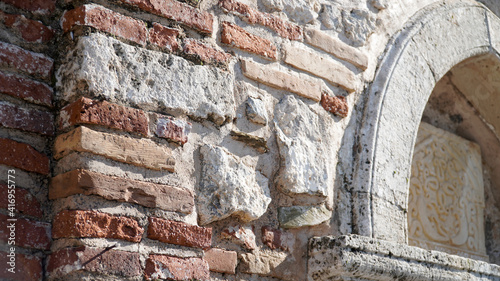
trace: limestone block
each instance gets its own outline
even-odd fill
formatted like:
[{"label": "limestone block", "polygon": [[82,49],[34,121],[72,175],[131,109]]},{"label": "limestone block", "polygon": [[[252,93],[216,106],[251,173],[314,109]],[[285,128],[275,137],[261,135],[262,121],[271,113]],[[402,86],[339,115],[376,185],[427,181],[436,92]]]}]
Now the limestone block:
[{"label": "limestone block", "polygon": [[272,274],[275,269],[286,259],[287,255],[282,252],[256,252],[252,253],[247,253],[241,254],[240,268],[241,272],[251,274],[268,275]]},{"label": "limestone block", "polygon": [[373,33],[375,26],[375,19],[371,13],[367,10],[359,9],[354,9],[350,11],[342,11],[342,20],[344,28],[345,35],[352,41],[354,46],[363,46],[366,42],[367,38]]},{"label": "limestone block", "polygon": [[278,210],[278,218],[281,227],[286,228],[295,228],[307,226],[312,226],[320,224],[330,219],[332,215],[332,211],[328,210],[324,204],[317,206],[302,206],[280,207]]},{"label": "limestone block", "polygon": [[253,167],[243,162],[242,159],[230,153],[225,148],[209,145],[205,145],[200,150],[202,158],[202,170],[197,202],[200,222],[200,224],[205,224],[226,218],[232,215],[236,215],[243,221],[249,221],[257,219],[265,213],[271,200],[268,184],[268,179],[265,177]]},{"label": "limestone block", "polygon": [[246,102],[246,113],[249,120],[254,123],[263,125],[267,125],[268,119],[268,117],[267,112],[265,108],[264,102],[260,99],[249,97]]},{"label": "limestone block", "polygon": [[408,207],[408,216],[409,244],[418,246],[476,258],[487,259],[485,245],[484,222],[484,194],[481,158],[481,153],[478,145],[425,123],[421,123],[417,139],[413,158]]},{"label": "limestone block", "polygon": [[276,180],[278,188],[282,191],[289,194],[305,194],[321,196],[328,196],[333,190],[333,181],[335,168],[333,160],[335,156],[331,150],[332,144],[332,138],[327,130],[321,126],[325,122],[302,101],[292,96],[285,96],[275,108],[276,112],[274,118],[276,129],[278,146],[281,160],[280,167]]},{"label": "limestone block", "polygon": [[60,99],[70,100],[78,93],[84,91],[88,94],[109,100],[132,105],[148,110],[161,110],[170,113],[183,113],[200,118],[211,118],[216,124],[222,124],[226,119],[235,117],[235,111],[233,90],[234,76],[232,72],[224,71],[215,67],[195,65],[180,57],[128,45],[109,37],[98,34],[91,34],[90,36],[80,37],[73,51],[69,54],[56,74],[58,80],[57,87]]},{"label": "limestone block", "polygon": [[315,0],[263,0],[263,4],[270,9],[286,12],[292,20],[302,24],[311,22],[318,17],[318,13],[320,9],[319,1]]}]

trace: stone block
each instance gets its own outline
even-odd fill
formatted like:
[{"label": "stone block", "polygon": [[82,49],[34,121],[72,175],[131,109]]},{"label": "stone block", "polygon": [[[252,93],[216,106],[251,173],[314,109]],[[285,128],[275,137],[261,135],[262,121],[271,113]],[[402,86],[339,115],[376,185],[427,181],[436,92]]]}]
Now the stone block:
[{"label": "stone block", "polygon": [[278,218],[281,227],[286,228],[296,228],[310,226],[314,226],[322,223],[329,220],[332,215],[332,211],[328,210],[324,204],[317,206],[301,206],[279,207],[278,210]]}]

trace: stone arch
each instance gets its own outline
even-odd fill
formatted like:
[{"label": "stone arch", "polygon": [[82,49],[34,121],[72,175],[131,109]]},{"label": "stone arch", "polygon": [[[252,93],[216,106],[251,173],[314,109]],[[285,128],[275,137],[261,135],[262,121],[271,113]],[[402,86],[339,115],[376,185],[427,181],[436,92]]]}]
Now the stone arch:
[{"label": "stone arch", "polygon": [[368,91],[363,119],[359,133],[359,141],[353,185],[353,212],[354,232],[365,236],[405,243],[407,242],[407,216],[406,212],[413,147],[423,111],[435,85],[451,68],[466,59],[482,55],[492,55],[497,56],[500,44],[500,20],[484,6],[474,1],[461,0],[440,2],[427,7],[411,18],[409,22],[389,43],[385,56],[381,62],[374,81]]}]

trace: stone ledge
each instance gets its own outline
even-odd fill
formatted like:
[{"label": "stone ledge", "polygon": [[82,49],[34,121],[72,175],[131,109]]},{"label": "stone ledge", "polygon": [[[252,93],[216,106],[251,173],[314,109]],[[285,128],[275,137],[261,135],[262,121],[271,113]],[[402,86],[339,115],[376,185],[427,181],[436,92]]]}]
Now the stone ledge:
[{"label": "stone ledge", "polygon": [[431,251],[403,244],[355,235],[337,237],[329,236],[312,238],[309,242],[308,280],[356,280],[492,280],[500,280],[500,266],[436,251]]}]

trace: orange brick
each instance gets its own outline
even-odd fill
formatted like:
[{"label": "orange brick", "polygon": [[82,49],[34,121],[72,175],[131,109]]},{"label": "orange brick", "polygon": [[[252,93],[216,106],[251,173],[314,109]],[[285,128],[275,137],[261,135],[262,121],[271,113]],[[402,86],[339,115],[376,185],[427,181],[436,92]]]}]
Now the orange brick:
[{"label": "orange brick", "polygon": [[212,233],[212,229],[208,228],[191,225],[180,222],[171,221],[163,219],[150,217],[149,219],[148,238],[160,241],[166,243],[190,247],[205,248],[209,248],[211,244]]},{"label": "orange brick", "polygon": [[237,253],[233,251],[228,251],[215,248],[209,249],[211,250],[206,251],[203,259],[208,263],[210,271],[222,273],[235,274],[237,263]]},{"label": "orange brick", "polygon": [[277,54],[276,47],[268,40],[251,34],[246,31],[242,28],[234,24],[227,22],[223,22],[222,25],[221,42],[225,44],[253,53],[257,54],[261,56],[275,60],[277,59]]},{"label": "orange brick", "polygon": [[343,117],[347,117],[348,113],[348,106],[346,102],[345,97],[339,96],[338,97],[334,96],[330,96],[326,94],[323,94],[321,100],[321,104],[325,110],[326,110],[332,113],[337,116]]},{"label": "orange brick", "polygon": [[231,55],[221,51],[219,51],[205,44],[203,44],[193,39],[186,39],[184,47],[184,54],[196,60],[201,61],[204,63],[209,64],[222,65],[226,65],[231,57]]},{"label": "orange brick", "polygon": [[153,23],[153,28],[149,32],[149,39],[150,43],[154,44],[163,48],[167,49],[171,52],[175,52],[179,49],[179,45],[177,41],[177,38],[179,34],[178,30],[166,27],[157,23]]},{"label": "orange brick", "polygon": [[145,274],[146,280],[168,279],[169,280],[209,280],[209,268],[207,262],[199,258],[181,258],[162,255],[150,255],[146,262]]}]

